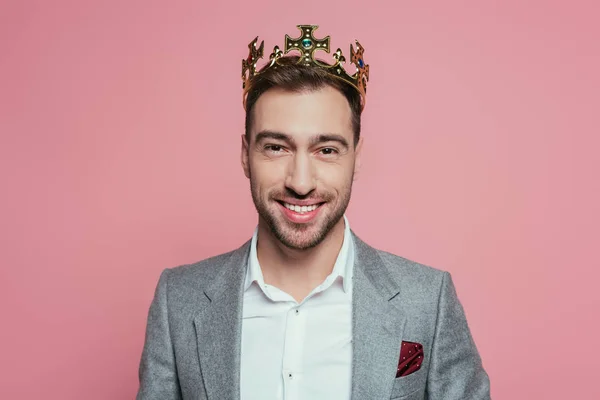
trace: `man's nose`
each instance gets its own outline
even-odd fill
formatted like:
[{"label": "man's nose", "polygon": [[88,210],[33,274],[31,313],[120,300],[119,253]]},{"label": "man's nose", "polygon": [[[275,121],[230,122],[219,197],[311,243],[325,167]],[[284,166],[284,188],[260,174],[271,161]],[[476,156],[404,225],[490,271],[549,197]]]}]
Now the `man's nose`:
[{"label": "man's nose", "polygon": [[306,195],[316,188],[316,183],[314,167],[308,155],[296,154],[292,162],[290,163],[285,184],[287,188],[292,190],[299,195]]}]

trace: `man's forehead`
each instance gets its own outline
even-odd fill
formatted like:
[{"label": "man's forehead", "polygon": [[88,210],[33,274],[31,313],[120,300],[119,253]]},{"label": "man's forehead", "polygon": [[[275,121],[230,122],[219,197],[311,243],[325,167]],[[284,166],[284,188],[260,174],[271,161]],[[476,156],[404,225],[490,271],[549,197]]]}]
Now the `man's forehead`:
[{"label": "man's forehead", "polygon": [[318,90],[295,92],[273,89],[266,92],[258,99],[253,110],[253,129],[254,133],[262,131],[279,132],[293,136],[299,140],[308,139],[317,134],[329,133],[346,135],[352,135],[352,116],[350,107],[344,95],[329,86]]}]

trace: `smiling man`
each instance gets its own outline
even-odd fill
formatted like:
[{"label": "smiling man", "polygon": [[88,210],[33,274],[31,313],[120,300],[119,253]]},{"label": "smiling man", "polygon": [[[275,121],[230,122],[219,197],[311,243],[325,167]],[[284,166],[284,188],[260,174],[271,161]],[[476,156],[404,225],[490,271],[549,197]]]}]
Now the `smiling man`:
[{"label": "smiling man", "polygon": [[351,231],[345,212],[350,200],[354,175],[359,166],[362,143],[359,118],[365,105],[369,68],[363,60],[363,47],[351,47],[351,58],[357,71],[351,76],[341,67],[344,57],[338,48],[331,65],[316,58],[317,50],[330,51],[329,37],[318,39],[313,35],[317,26],[301,25],[299,38],[286,37],[284,51],[275,46],[267,64],[257,71],[256,64],[263,55],[263,44],[257,47],[257,38],[249,44],[250,54],[242,64],[247,131],[242,135],[241,160],[258,214],[258,225],[251,239],[237,250],[196,263],[163,271],[150,310],[140,372],[138,399],[324,399],[489,399],[489,378],[484,370],[449,274],[370,247]]}]

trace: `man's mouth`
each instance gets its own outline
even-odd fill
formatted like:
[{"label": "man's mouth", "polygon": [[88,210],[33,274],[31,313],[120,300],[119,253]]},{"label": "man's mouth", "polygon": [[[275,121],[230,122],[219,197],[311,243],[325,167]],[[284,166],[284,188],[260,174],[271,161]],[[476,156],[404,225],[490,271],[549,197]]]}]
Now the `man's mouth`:
[{"label": "man's mouth", "polygon": [[282,205],[288,209],[297,213],[302,214],[316,210],[322,203],[318,203],[310,205],[303,205],[301,206],[288,203],[284,202],[281,202]]},{"label": "man's mouth", "polygon": [[304,200],[302,201],[298,201],[293,203],[287,202],[283,200],[276,200],[276,202],[280,204],[282,208],[291,213],[299,216],[307,214],[307,216],[311,214],[315,214],[318,209],[327,202],[321,201],[314,201],[316,200],[308,201]]},{"label": "man's mouth", "polygon": [[294,204],[281,200],[277,200],[277,202],[280,206],[283,213],[289,221],[298,224],[308,223],[315,219],[317,215],[321,212],[322,205],[327,202],[317,202],[314,200],[302,200],[294,201]]}]

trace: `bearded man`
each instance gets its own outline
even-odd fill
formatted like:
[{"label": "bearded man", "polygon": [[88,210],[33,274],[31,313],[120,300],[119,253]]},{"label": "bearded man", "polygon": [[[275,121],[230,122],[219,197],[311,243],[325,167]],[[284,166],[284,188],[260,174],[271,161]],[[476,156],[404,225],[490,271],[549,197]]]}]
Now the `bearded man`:
[{"label": "bearded man", "polygon": [[257,71],[257,62],[263,55],[264,42],[257,46],[257,38],[249,44],[250,56],[242,62],[243,102],[246,113],[245,133],[241,139],[241,161],[258,214],[258,224],[251,239],[236,250],[200,262],[162,271],[149,313],[145,344],[140,365],[140,386],[137,399],[293,399],[324,400],[341,399],[457,399],[490,399],[490,385],[449,274],[370,247],[351,230],[345,212],[350,200],[354,175],[359,167],[362,146],[360,117],[365,105],[369,66],[364,63],[362,45],[351,46],[351,58],[357,72],[350,76],[342,66],[344,57],[338,48],[330,65],[314,55],[319,50],[330,51],[329,37],[318,39],[313,35],[317,26],[301,25],[299,38],[286,37],[284,51],[275,46],[267,64]]}]

